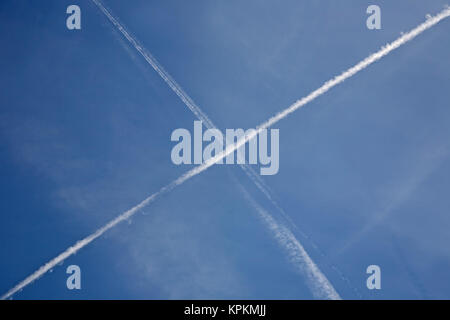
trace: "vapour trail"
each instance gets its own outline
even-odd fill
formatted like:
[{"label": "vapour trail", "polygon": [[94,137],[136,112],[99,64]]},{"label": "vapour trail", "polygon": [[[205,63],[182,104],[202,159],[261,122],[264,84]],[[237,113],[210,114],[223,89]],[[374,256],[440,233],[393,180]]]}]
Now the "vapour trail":
[{"label": "vapour trail", "polygon": [[[125,28],[124,24],[119,21],[118,18],[114,17],[106,7],[98,0],[92,0],[108,19],[122,34],[141,55],[147,62],[160,76],[172,90],[191,111],[197,118],[203,122],[208,129],[217,129],[214,123],[172,77],[144,46],[142,46],[136,38]],[[249,177],[274,205],[278,206],[271,195],[268,187],[256,172],[247,164],[240,164],[241,167]]]},{"label": "vapour trail", "polygon": [[108,19],[123,35],[152,67],[167,84],[174,92],[183,102],[196,116],[204,122],[207,127],[211,128],[215,127],[211,120],[202,111],[184,91],[178,84],[170,75],[146,49],[134,38],[118,20],[118,19],[112,16],[112,15],[99,0],[92,0],[97,7],[103,12]]},{"label": "vapour trail", "polygon": [[[108,19],[122,34],[141,55],[147,62],[159,75],[188,108],[192,111],[197,118],[203,122],[208,129],[217,129],[213,122],[173,78],[156,59],[125,26],[118,18],[114,16],[108,8],[104,6],[100,0],[92,0]],[[278,211],[286,222],[297,232],[310,243],[313,248],[323,257],[326,257],[325,253],[321,250],[311,238],[297,226],[291,218],[277,202],[270,189],[250,165],[246,164],[239,164],[240,167],[255,185],[266,197],[270,202]],[[331,268],[338,274],[340,278],[350,286],[357,296],[362,297],[357,289],[351,285],[349,280],[335,265],[331,264]],[[224,137],[223,145],[227,144]],[[129,48],[125,47],[126,51]]]},{"label": "vapour trail", "polygon": [[285,225],[277,223],[271,215],[259,205],[255,201],[240,183],[238,185],[245,198],[253,207],[257,212],[259,216],[269,229],[281,247],[285,250],[289,257],[289,260],[299,269],[297,269],[306,279],[306,283],[313,295],[317,299],[324,299],[341,300],[341,298],[332,285],[310,257],[301,244],[292,233]]},{"label": "vapour trail", "polygon": [[153,201],[161,195],[172,190],[186,181],[204,171],[227,156],[252,139],[263,130],[271,126],[318,97],[322,95],[335,86],[341,83],[380,59],[446,18],[450,16],[450,8],[447,7],[435,16],[429,18],[424,22],[410,31],[404,34],[396,40],[388,44],[377,52],[372,54],[354,66],[332,79],[326,82],[320,87],[263,123],[258,126],[251,134],[245,136],[234,144],[227,146],[225,150],[221,152],[204,163],[188,171],[175,180],[147,198],[136,206],[123,213],[92,234],[81,240],[73,246],[68,248],[62,253],[48,262],[3,295],[0,299],[6,299],[12,296],[12,295],[43,275],[49,270],[66,259],[121,222],[131,217],[138,211]]},{"label": "vapour trail", "polygon": [[42,266],[32,274],[26,278],[2,296],[0,298],[2,301],[8,298],[42,276],[48,271],[87,245],[113,227],[132,216],[139,210],[153,201],[163,192],[160,191],[150,196],[134,207],[123,213],[87,237],[79,241]]}]

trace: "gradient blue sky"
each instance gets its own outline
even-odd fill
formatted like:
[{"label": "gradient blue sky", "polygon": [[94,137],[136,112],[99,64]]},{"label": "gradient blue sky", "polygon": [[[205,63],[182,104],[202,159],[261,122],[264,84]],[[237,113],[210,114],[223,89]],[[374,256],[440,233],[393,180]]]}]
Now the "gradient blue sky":
[{"label": "gradient blue sky", "polygon": [[[186,171],[189,167],[172,165],[170,133],[177,128],[192,128],[194,116],[114,28],[91,1],[43,1],[3,0],[0,4],[1,69],[0,80],[0,289],[3,293],[54,256]],[[363,299],[424,298],[450,299],[450,163],[449,159],[450,115],[450,41],[448,35],[450,21],[445,21],[276,125],[280,130],[280,169],[278,175],[262,177],[292,219],[320,249],[299,236],[305,248],[344,299],[358,298],[355,287]],[[442,9],[446,1],[256,1],[135,1],[103,0],[106,4],[220,128],[252,128],[395,38]],[[312,299],[303,277],[298,274],[239,191],[230,175],[234,175],[269,212],[273,209],[236,166],[213,167],[152,204],[130,221],[115,228],[18,294],[15,299],[195,299],[199,298],[274,299]],[[66,7],[77,3],[82,9],[82,31],[70,31],[65,28]],[[381,265],[383,289],[370,292],[366,287],[366,267],[371,264]],[[77,263],[82,271],[82,291],[69,291],[66,287],[66,266]],[[366,28],[366,7],[378,3],[382,11],[382,30],[371,31]],[[347,284],[331,266],[335,266],[350,280]]]}]

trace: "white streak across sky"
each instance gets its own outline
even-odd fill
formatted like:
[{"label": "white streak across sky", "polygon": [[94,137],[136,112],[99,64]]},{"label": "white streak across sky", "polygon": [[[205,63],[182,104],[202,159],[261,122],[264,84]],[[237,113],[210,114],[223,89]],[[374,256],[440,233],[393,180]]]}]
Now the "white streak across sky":
[{"label": "white streak across sky", "polygon": [[[123,36],[131,45],[159,75],[163,80],[198,119],[202,121],[208,129],[218,129],[207,115],[182,88],[176,81],[164,68],[158,61],[140,42],[112,12],[102,4],[101,0],[92,0],[95,4],[111,23]],[[282,228],[278,226],[279,232],[289,231],[289,235],[286,234],[284,238],[289,238],[294,237],[295,241],[303,248],[298,240],[287,226],[289,225],[312,243],[312,245],[323,257],[324,255],[320,250],[304,232],[300,230],[292,220],[278,204],[271,193],[270,189],[249,164],[239,164],[240,167],[255,185],[265,196],[278,211],[281,215],[282,219],[288,223]],[[339,296],[330,282],[326,279],[328,287],[332,288],[326,292],[334,292],[328,298],[332,299]],[[341,279],[351,285],[348,280],[336,266],[332,268],[337,272]],[[269,216],[273,223],[277,223],[275,217]],[[284,241],[285,250],[290,248]],[[224,138],[223,145],[227,143]],[[305,250],[308,260],[312,259],[307,255]],[[294,251],[292,254],[298,256]],[[317,270],[319,268],[313,263]],[[265,213],[271,215],[266,210]],[[320,271],[322,278],[324,276]],[[352,287],[355,292],[358,291]]]},{"label": "white streak across sky", "polygon": [[310,257],[304,248],[291,231],[284,225],[276,222],[273,217],[254,200],[241,184],[239,184],[240,190],[246,199],[256,211],[261,219],[268,228],[278,243],[286,252],[292,264],[296,267],[296,271],[300,272],[305,279],[307,285],[316,299],[325,299],[340,300],[341,298],[329,281]]},{"label": "white streak across sky", "polygon": [[[109,10],[98,0],[92,0],[95,4],[109,20],[111,22],[139,53],[146,61],[158,74],[171,89],[190,110],[197,118],[203,122],[208,129],[217,129],[213,122],[173,78],[156,59],[126,28],[118,19],[119,18],[113,16]],[[240,166],[246,174],[274,205],[278,206],[274,201],[271,195],[268,187],[260,177],[253,169],[252,167],[247,164],[240,164]]]},{"label": "white streak across sky", "polygon": [[204,171],[233,152],[253,138],[263,130],[271,126],[325,93],[332,88],[366,68],[417,36],[450,16],[450,8],[446,8],[434,16],[430,17],[424,22],[374,53],[352,67],[330,80],[326,82],[320,87],[294,103],[265,122],[259,125],[253,133],[245,136],[234,144],[227,146],[225,150],[221,152],[204,163],[188,171],[178,178],[162,188],[157,192],[151,195],[137,205],[118,216],[90,235],[79,241],[45,264],[8,291],[0,297],[0,299],[7,299],[40,277],[48,271],[90,243],[121,222],[126,220],[132,216],[141,209],[155,200],[161,195],[168,192],[193,177]]}]

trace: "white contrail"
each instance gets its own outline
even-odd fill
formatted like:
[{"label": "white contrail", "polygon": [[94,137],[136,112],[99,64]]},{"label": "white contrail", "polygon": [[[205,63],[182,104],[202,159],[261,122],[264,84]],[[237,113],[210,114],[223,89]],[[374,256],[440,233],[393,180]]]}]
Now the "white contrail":
[{"label": "white contrail", "polygon": [[[191,111],[197,118],[203,122],[208,129],[217,129],[213,122],[192,99],[153,56],[126,28],[123,23],[120,22],[117,17],[114,17],[108,9],[98,0],[92,0],[108,19],[122,34],[141,55],[147,62],[160,76],[172,90]],[[276,203],[271,195],[268,187],[257,173],[247,164],[239,164],[245,173],[276,207],[280,207]],[[286,215],[285,218],[289,219]]]},{"label": "white contrail", "polygon": [[[108,19],[122,34],[141,55],[146,61],[159,75],[188,108],[192,111],[197,118],[203,122],[208,129],[218,129],[207,115],[171,76],[158,61],[139,41],[131,32],[129,32],[124,24],[120,22],[118,18],[114,16],[108,8],[104,6],[100,0],[92,0]],[[255,185],[266,197],[281,215],[284,220],[297,232],[310,243],[313,248],[323,257],[327,257],[309,236],[298,227],[290,217],[278,203],[267,185],[249,164],[239,164],[240,167]],[[357,290],[335,265],[330,266],[339,276],[342,280],[348,284],[359,297],[362,297]],[[127,51],[129,48],[123,45]],[[225,138],[223,143],[226,144]]]},{"label": "white contrail", "polygon": [[298,267],[298,271],[306,278],[306,282],[312,293],[315,299],[320,299],[342,300],[341,298],[332,285],[310,257],[301,244],[287,227],[282,224],[277,223],[273,217],[265,210],[255,202],[255,201],[243,187],[239,182],[239,186],[247,201],[250,202],[260,217],[267,226],[279,244],[287,253],[291,262]]},{"label": "white contrail", "polygon": [[55,258],[51,260],[6,293],[0,299],[6,299],[12,296],[12,295],[37,279],[49,270],[97,238],[116,225],[134,215],[140,209],[144,207],[156,199],[160,195],[169,191],[207,169],[233,152],[250,140],[254,138],[263,130],[276,123],[298,109],[325,93],[329,90],[380,59],[426,30],[437,24],[442,20],[450,16],[450,8],[446,8],[437,14],[410,31],[404,34],[396,40],[387,45],[377,52],[371,55],[333,79],[326,82],[320,87],[305,97],[296,102],[283,111],[277,114],[264,123],[260,124],[252,134],[247,135],[232,145],[228,145],[225,150],[210,159],[203,164],[196,167],[190,170],[154,194],[150,196],[136,206],[120,215],[98,230],[66,250]]},{"label": "white contrail", "polygon": [[99,0],[92,0],[95,4],[105,15],[108,19],[123,35],[143,57],[152,67],[167,84],[183,102],[191,111],[209,127],[214,127],[212,122],[192,100],[184,91],[178,84],[170,75],[158,62],[126,29],[118,20],[118,19],[112,16],[112,15]]},{"label": "white contrail", "polygon": [[[213,122],[207,115],[183,89],[164,68],[158,61],[139,41],[132,33],[128,31],[124,24],[120,22],[118,18],[113,15],[109,9],[104,6],[100,0],[92,0],[108,19],[122,34],[141,55],[147,62],[159,75],[164,81],[181,100],[192,112],[197,118],[203,122],[208,129],[218,129]],[[297,226],[276,201],[271,193],[270,189],[249,164],[239,164],[240,167],[255,185],[266,197],[288,223],[306,239],[310,242],[313,247],[323,256],[325,256],[322,252],[306,233],[299,229]],[[336,266],[331,267],[339,274],[340,278],[347,282],[351,286],[348,280]],[[223,143],[226,143],[224,134],[224,139]]]},{"label": "white contrail", "polygon": [[[108,19],[123,35],[142,56],[148,63],[159,75],[173,91],[191,111],[197,118],[203,122],[208,129],[217,129],[217,128],[212,121],[193,100],[160,64],[145,47],[141,45],[137,39],[133,36],[117,18],[113,16],[107,8],[98,0],[92,0]],[[274,201],[270,195],[267,187],[262,179],[254,171],[248,164],[239,164],[244,171],[255,183],[260,190],[268,197],[270,201]]]},{"label": "white contrail", "polygon": [[161,191],[150,196],[139,204],[120,215],[87,237],[79,241],[51,260],[37,270],[3,295],[0,299],[3,300],[8,298],[42,276],[48,271],[87,245],[113,227],[119,223],[127,219],[136,213],[140,209],[144,207],[154,200],[160,195]]}]

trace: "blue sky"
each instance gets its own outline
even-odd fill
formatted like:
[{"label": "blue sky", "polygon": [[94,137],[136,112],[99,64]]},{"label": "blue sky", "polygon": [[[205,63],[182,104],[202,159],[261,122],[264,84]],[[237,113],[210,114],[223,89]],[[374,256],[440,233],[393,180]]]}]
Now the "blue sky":
[{"label": "blue sky", "polygon": [[[170,133],[177,128],[192,128],[195,118],[146,62],[127,43],[91,1],[81,0],[82,30],[70,31],[65,28],[66,9],[73,1],[34,2],[5,0],[0,3],[0,32],[2,40],[0,86],[0,186],[2,196],[0,222],[0,289],[3,293],[54,256],[185,172],[189,167],[172,165]],[[450,188],[449,133],[450,63],[449,20],[438,25],[276,125],[280,132],[280,169],[277,175],[263,177],[284,209],[311,240],[297,238],[344,299],[359,298],[354,289],[365,299],[450,299],[449,199],[446,191]],[[395,38],[442,9],[446,1],[377,1],[382,13],[382,30],[371,31],[366,28],[366,7],[376,2],[356,1],[184,1],[104,0],[106,4],[220,128],[248,128],[257,125]],[[312,299],[311,292],[236,186],[234,175],[268,211],[274,210],[237,166],[215,166],[156,201],[128,222],[118,226],[13,297],[17,299],[216,299]],[[373,263],[382,269],[382,290],[370,292],[366,287],[366,268]],[[77,263],[82,270],[82,290],[66,289],[66,266]],[[344,282],[333,266],[349,279]]]}]

